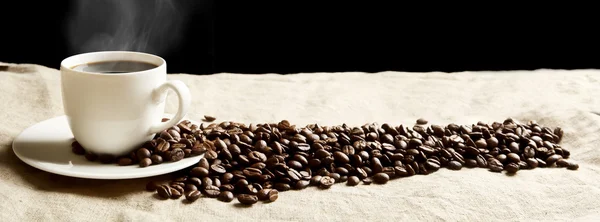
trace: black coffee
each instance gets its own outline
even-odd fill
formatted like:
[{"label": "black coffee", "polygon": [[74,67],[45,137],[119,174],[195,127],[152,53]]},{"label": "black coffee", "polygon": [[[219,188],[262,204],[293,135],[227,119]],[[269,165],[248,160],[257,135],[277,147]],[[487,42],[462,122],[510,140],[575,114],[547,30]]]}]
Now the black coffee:
[{"label": "black coffee", "polygon": [[114,74],[124,73],[135,72],[143,71],[155,68],[157,67],[157,65],[149,63],[134,61],[128,61],[122,60],[120,61],[107,61],[101,62],[89,63],[78,65],[72,68],[77,71],[91,72],[95,73]]}]

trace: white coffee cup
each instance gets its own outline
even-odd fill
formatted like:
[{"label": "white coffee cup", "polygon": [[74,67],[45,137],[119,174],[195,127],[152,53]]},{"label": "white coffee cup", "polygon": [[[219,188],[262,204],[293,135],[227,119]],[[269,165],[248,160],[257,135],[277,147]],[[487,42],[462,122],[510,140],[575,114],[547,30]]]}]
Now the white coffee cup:
[{"label": "white coffee cup", "polygon": [[[183,82],[176,80],[167,80],[166,63],[161,57],[145,53],[122,51],[102,51],[75,55],[62,60],[60,68],[64,111],[75,139],[88,151],[98,154],[123,155],[139,147],[145,142],[152,139],[155,134],[175,125],[187,114],[191,99],[189,89]],[[102,73],[77,68],[87,64],[102,63],[111,61],[130,61],[150,64],[154,67],[146,70],[121,73]],[[175,115],[167,122],[161,122],[164,112],[168,89],[175,91],[178,96],[179,108]]]}]

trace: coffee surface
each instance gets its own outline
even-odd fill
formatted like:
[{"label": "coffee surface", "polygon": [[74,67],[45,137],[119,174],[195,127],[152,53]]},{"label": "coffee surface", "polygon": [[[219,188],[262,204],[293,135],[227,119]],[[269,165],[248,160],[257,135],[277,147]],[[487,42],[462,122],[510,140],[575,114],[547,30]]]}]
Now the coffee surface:
[{"label": "coffee surface", "polygon": [[89,63],[78,65],[72,68],[77,71],[108,74],[115,74],[135,72],[143,71],[155,68],[157,67],[157,65],[149,63],[134,61],[118,60],[120,61],[108,61]]}]

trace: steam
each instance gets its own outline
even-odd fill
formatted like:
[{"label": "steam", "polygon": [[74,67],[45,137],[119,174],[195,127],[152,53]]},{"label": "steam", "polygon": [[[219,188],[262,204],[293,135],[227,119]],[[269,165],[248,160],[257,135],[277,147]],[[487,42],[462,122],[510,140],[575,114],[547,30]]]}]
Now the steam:
[{"label": "steam", "polygon": [[174,48],[181,38],[183,34],[184,23],[191,12],[191,2],[171,0],[86,0],[84,1],[74,1],[73,10],[70,16],[67,35],[72,53],[79,53],[110,50],[122,50],[144,52],[161,55]]}]

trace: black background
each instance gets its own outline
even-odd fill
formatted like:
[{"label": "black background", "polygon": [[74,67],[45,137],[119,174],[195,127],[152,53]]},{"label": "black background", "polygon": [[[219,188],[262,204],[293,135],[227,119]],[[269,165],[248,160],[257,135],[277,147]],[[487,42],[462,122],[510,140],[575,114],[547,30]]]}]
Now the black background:
[{"label": "black background", "polygon": [[[597,57],[600,39],[597,14],[592,7],[581,6],[573,9],[563,6],[550,7],[546,5],[525,6],[521,5],[433,5],[419,6],[360,2],[304,1],[297,2],[287,1],[227,1],[205,0],[203,4],[194,8],[185,29],[185,36],[174,50],[161,55],[167,60],[169,73],[187,73],[206,74],[222,72],[247,73],[281,73],[362,71],[367,72],[390,71],[442,71],[489,70],[527,70],[543,68],[567,69],[600,68],[600,63]],[[70,1],[14,1],[2,4],[0,16],[0,61],[15,63],[35,63],[57,68],[62,59],[72,54],[68,48],[65,31],[66,15],[70,8]]]}]

